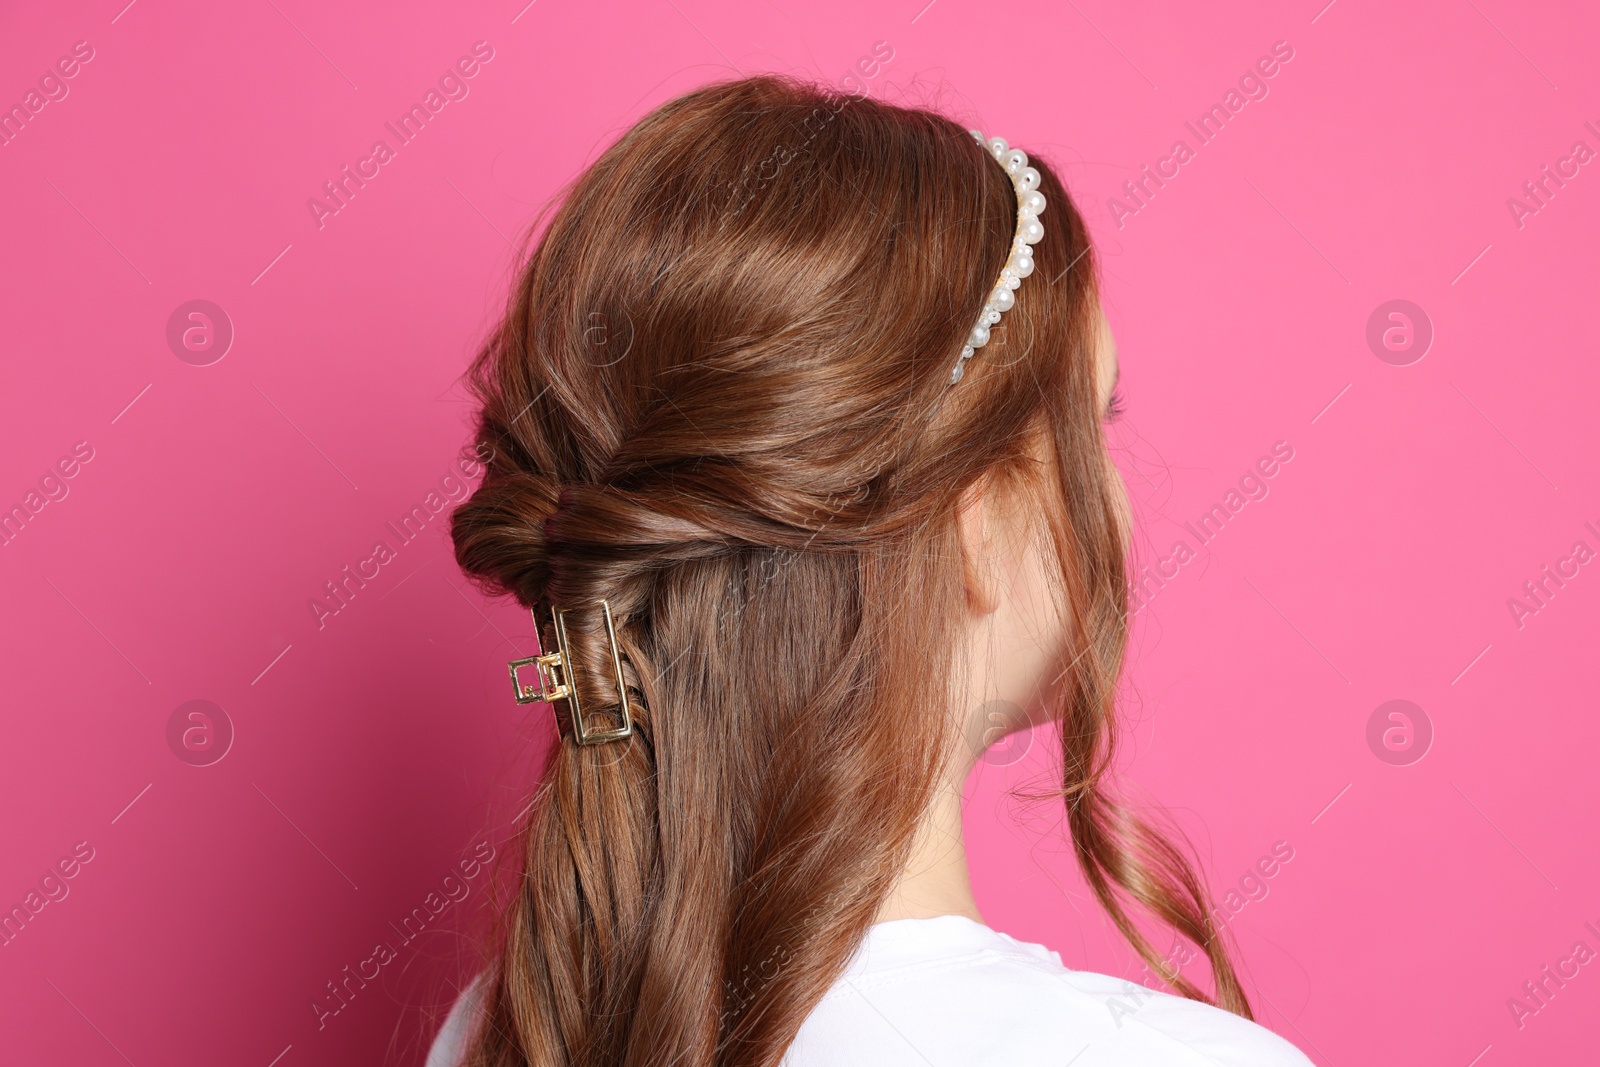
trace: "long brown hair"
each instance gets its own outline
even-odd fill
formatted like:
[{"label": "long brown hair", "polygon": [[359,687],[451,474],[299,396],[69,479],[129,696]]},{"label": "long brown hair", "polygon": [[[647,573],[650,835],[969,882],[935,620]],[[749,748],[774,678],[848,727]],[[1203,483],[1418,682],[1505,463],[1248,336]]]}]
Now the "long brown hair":
[{"label": "long brown hair", "polygon": [[[484,587],[538,611],[565,608],[582,705],[601,726],[619,707],[598,599],[613,609],[637,733],[623,742],[554,745],[533,799],[520,878],[483,984],[483,1013],[468,1064],[772,1067],[860,942],[903,867],[947,756],[948,663],[964,606],[956,509],[960,494],[982,476],[1013,471],[1033,480],[1047,509],[1076,651],[1061,684],[1062,792],[1078,861],[1104,907],[1144,960],[1165,966],[1134,918],[1147,913],[1207,950],[1219,1005],[1250,1013],[1196,877],[1184,854],[1109,796],[1114,694],[1127,630],[1124,543],[1096,394],[1096,265],[1082,220],[1052,168],[1036,160],[1049,206],[1035,273],[958,385],[948,374],[1009,253],[1017,208],[1010,180],[962,126],[939,114],[846,95],[781,76],[709,85],[657,107],[577,178],[528,257],[503,320],[476,357],[469,380],[482,409],[476,439],[492,456],[478,491],[452,515],[457,562]],[[1172,977],[1178,993],[1210,1000],[1184,976]],[[1053,461],[1029,462],[1040,439]]]}]

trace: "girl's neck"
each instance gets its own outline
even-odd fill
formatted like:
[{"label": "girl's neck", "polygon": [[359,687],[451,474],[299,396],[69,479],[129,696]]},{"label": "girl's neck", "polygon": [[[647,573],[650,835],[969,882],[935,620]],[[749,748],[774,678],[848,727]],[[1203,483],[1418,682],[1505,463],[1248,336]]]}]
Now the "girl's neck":
[{"label": "girl's neck", "polygon": [[899,919],[959,915],[983,924],[971,887],[962,832],[962,792],[960,785],[943,785],[919,826],[910,860],[876,917],[875,923]]}]

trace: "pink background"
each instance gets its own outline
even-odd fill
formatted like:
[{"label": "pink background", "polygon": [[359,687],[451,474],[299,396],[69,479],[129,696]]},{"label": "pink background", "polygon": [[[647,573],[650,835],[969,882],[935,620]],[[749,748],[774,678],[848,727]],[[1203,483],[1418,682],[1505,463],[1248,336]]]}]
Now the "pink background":
[{"label": "pink background", "polygon": [[[1582,5],[1311,3],[1012,5],[967,0],[735,3],[324,5],[288,0],[237,5],[114,0],[0,14],[0,105],[16,103],[83,40],[94,55],[0,152],[4,228],[0,508],[64,484],[0,552],[4,741],[0,748],[0,908],[56,893],[0,951],[0,1059],[9,1064],[420,1063],[427,1023],[470,967],[462,942],[491,875],[444,882],[482,840],[502,844],[550,734],[547,709],[511,703],[504,662],[533,648],[524,612],[477,598],[452,564],[441,513],[403,546],[387,527],[439,488],[467,439],[470,409],[457,377],[500,304],[532,213],[648,107],[737,68],[856,78],[882,99],[931,103],[1060,164],[1098,239],[1130,410],[1117,435],[1151,564],[1182,540],[1198,553],[1139,611],[1129,683],[1129,782],[1193,837],[1219,896],[1245,879],[1256,895],[1230,919],[1260,1016],[1321,1063],[1542,1064],[1592,1060],[1600,965],[1590,962],[1521,1026],[1506,1002],[1600,927],[1600,861],[1594,846],[1598,566],[1590,562],[1520,627],[1506,601],[1600,526],[1592,320],[1600,178],[1591,162],[1520,227],[1506,201],[1600,126],[1596,13]],[[1054,814],[1005,795],[1049,772],[1044,738],[1003,749],[974,776],[969,828],[979,898],[990,923],[1091,970],[1138,974],[1077,881]],[[320,229],[306,205],[397,118],[480,40],[494,51],[455,99]],[[1294,50],[1267,88],[1120,227],[1107,201],[1178,138],[1279,40]],[[1419,304],[1436,334],[1421,361],[1397,367],[1368,349],[1367,318],[1391,298]],[[168,317],[193,298],[219,304],[237,333],[223,359],[197,367],[168,348]],[[1368,747],[1367,719],[1392,698],[1419,705],[1435,735],[1422,760],[1395,766]],[[196,767],[168,743],[168,719],[191,699],[219,705],[236,735],[223,760]],[[1206,547],[1185,529],[1280,440],[1294,455]],[[307,602],[382,538],[397,553],[320,628]],[[383,940],[396,956],[319,1029],[314,1002]],[[1258,884],[1245,877],[1281,841],[1294,857]],[[60,484],[45,477],[82,440],[93,455]],[[407,941],[402,918],[467,892]],[[46,877],[82,841],[93,854],[64,882]],[[856,67],[883,40],[893,59]]]}]

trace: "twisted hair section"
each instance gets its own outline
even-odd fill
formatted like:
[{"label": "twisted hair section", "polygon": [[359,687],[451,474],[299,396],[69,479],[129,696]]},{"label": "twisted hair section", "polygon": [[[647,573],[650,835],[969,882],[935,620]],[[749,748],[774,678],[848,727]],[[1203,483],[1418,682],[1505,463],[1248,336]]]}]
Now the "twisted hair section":
[{"label": "twisted hair section", "polygon": [[555,740],[533,794],[516,891],[495,933],[469,1065],[774,1066],[862,938],[907,860],[917,825],[955,748],[955,686],[947,666],[965,608],[957,501],[978,479],[1002,472],[1032,485],[1049,524],[1080,653],[1063,676],[1063,789],[1080,865],[1138,952],[1157,963],[1130,906],[1206,943],[1223,1005],[1247,1013],[1199,883],[1179,852],[1120,816],[1105,782],[1125,625],[1122,545],[1095,395],[1095,264],[1083,223],[1053,170],[1038,161],[1053,218],[1014,309],[954,388],[948,371],[1009,253],[1017,205],[1010,181],[959,124],[931,112],[838,94],[781,76],[708,85],[652,110],[579,176],[534,243],[505,313],[468,375],[480,412],[476,438],[494,450],[479,489],[451,517],[458,564],[486,589],[543,612],[564,608],[582,707],[604,726],[619,703],[596,599],[612,605],[636,734],[596,747]]}]

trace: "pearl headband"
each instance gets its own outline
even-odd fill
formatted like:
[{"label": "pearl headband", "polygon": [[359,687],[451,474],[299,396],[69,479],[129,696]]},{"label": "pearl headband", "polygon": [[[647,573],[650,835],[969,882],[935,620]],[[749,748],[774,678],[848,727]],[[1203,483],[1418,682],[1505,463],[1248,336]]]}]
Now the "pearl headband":
[{"label": "pearl headband", "polygon": [[962,378],[966,360],[989,341],[991,327],[998,323],[1003,313],[1015,305],[1014,293],[1022,280],[1034,271],[1032,247],[1043,237],[1044,229],[1037,216],[1045,210],[1047,200],[1038,189],[1041,179],[1040,173],[1030,165],[1027,154],[1019,149],[1011,149],[1005,140],[998,137],[986,139],[980,130],[970,130],[976,141],[1004,167],[1014,186],[1018,201],[1017,224],[1010,256],[962,350],[959,358],[950,375],[949,383],[954,384]]}]

